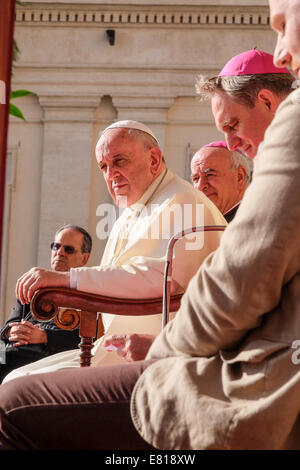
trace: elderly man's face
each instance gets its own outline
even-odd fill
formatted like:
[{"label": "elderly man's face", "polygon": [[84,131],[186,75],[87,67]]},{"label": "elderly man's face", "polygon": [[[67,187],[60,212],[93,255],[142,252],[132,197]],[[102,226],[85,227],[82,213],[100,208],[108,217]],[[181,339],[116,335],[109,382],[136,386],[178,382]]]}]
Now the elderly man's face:
[{"label": "elderly man's face", "polygon": [[146,190],[160,172],[162,155],[159,148],[146,149],[141,138],[135,138],[128,134],[128,129],[117,128],[106,131],[101,137],[97,145],[96,152],[96,157],[99,167],[102,172],[109,191],[116,204],[123,207],[129,206],[137,202],[142,196]]},{"label": "elderly man's face", "polygon": [[254,158],[257,152],[259,144],[263,141],[265,130],[271,122],[274,116],[274,112],[267,106],[265,101],[259,95],[253,108],[237,102],[232,99],[229,95],[222,91],[213,93],[211,101],[213,114],[215,119],[216,127],[224,134],[228,148],[231,150],[241,149],[249,157]]},{"label": "elderly man's face", "polygon": [[274,63],[279,67],[290,67],[299,80],[300,78],[300,0],[269,0],[270,10],[270,19],[272,29],[277,33],[277,42],[274,54]]},{"label": "elderly man's face", "polygon": [[51,268],[56,271],[68,271],[73,268],[84,266],[87,262],[89,257],[89,253],[82,253],[83,234],[75,230],[67,228],[58,233],[58,234],[55,238],[51,258]]},{"label": "elderly man's face", "polygon": [[194,188],[203,192],[218,208],[224,214],[239,202],[246,187],[246,172],[241,166],[237,169],[232,169],[231,155],[228,150],[220,148],[203,148],[195,154],[191,162],[191,176]]}]

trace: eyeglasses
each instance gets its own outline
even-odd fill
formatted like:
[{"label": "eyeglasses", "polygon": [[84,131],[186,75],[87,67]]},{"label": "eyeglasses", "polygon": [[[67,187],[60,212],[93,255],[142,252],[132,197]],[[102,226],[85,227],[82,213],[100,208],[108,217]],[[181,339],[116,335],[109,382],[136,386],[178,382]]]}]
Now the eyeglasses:
[{"label": "eyeglasses", "polygon": [[50,246],[52,251],[58,251],[62,246],[67,254],[74,254],[76,251],[74,247],[69,245],[64,245],[56,242],[52,242]]}]

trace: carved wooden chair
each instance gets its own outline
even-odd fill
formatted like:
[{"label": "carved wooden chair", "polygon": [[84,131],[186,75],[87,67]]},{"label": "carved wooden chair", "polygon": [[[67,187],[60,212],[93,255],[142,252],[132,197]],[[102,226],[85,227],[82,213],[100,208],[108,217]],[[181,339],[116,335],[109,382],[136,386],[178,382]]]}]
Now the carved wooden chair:
[{"label": "carved wooden chair", "polygon": [[227,226],[203,226],[201,227],[194,227],[185,230],[177,234],[170,239],[167,250],[163,296],[159,298],[141,299],[128,299],[111,297],[84,292],[68,288],[54,287],[44,288],[36,291],[31,302],[31,310],[35,318],[40,321],[47,321],[54,319],[57,325],[61,328],[70,330],[79,327],[81,341],[79,346],[81,350],[80,365],[82,367],[90,366],[91,362],[93,342],[97,328],[97,320],[99,312],[103,312],[118,315],[150,315],[163,313],[162,326],[163,328],[169,320],[169,312],[175,312],[179,309],[181,298],[183,294],[171,295],[170,290],[172,278],[172,269],[173,249],[176,241],[184,236],[194,232],[207,231],[223,231]]}]

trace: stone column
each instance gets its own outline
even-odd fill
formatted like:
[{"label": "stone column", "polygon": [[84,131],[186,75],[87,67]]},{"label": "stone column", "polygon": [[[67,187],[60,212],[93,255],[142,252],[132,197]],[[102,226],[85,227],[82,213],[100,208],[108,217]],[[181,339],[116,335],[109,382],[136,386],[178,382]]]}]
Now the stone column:
[{"label": "stone column", "polygon": [[40,103],[44,111],[44,140],[41,188],[40,223],[38,255],[38,265],[49,267],[49,245],[57,228],[66,223],[73,223],[88,229],[90,187],[91,155],[94,151],[91,147],[93,132],[94,112],[99,104],[101,97],[72,96],[44,96],[40,96]]}]

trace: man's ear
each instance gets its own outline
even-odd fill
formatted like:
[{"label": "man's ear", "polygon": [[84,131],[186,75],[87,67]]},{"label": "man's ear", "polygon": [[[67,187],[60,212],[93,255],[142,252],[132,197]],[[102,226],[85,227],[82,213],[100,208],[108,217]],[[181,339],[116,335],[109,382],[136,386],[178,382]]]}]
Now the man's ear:
[{"label": "man's ear", "polygon": [[160,171],[162,162],[162,153],[159,147],[154,147],[150,149],[151,155],[151,165],[150,169],[153,175],[155,175]]},{"label": "man's ear", "polygon": [[245,168],[241,165],[240,165],[237,170],[237,178],[238,184],[241,188],[242,187],[244,186],[247,179],[247,174]]},{"label": "man's ear", "polygon": [[90,253],[83,253],[82,262],[81,266],[87,265],[85,264],[88,262],[90,255]]},{"label": "man's ear", "polygon": [[257,97],[257,101],[262,104],[274,115],[276,111],[281,101],[281,100],[275,93],[268,89],[261,89],[258,93]]}]

